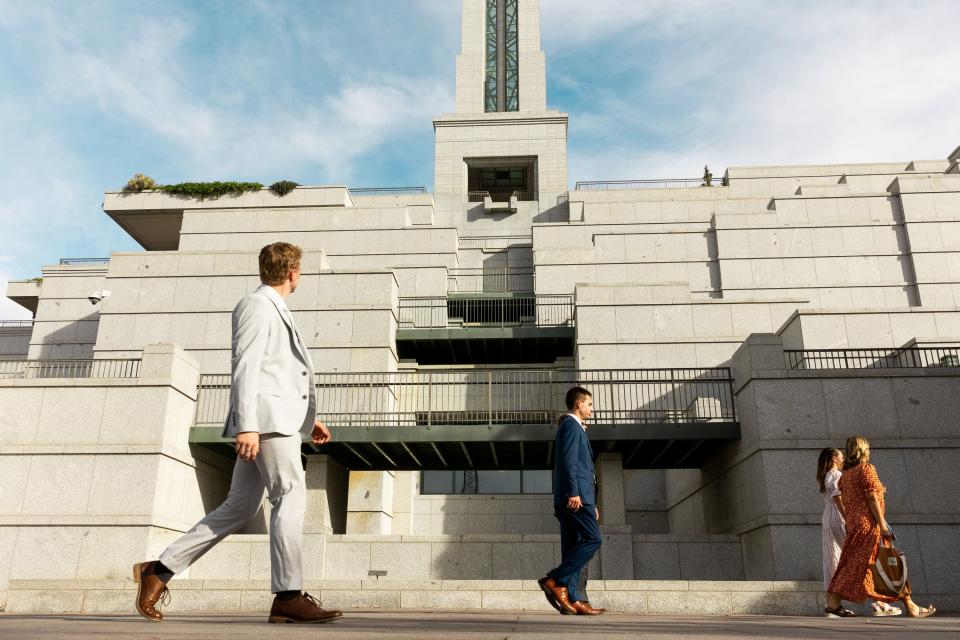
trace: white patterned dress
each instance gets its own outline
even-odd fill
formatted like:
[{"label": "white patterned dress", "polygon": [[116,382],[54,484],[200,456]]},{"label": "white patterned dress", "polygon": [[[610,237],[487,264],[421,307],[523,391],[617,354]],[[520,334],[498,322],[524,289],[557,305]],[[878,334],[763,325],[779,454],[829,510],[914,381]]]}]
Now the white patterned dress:
[{"label": "white patterned dress", "polygon": [[833,499],[833,497],[841,495],[838,484],[842,472],[835,469],[827,473],[824,483],[826,489],[821,495],[824,502],[824,509],[822,517],[822,530],[823,576],[825,589],[828,589],[838,564],[846,534],[844,521]]}]

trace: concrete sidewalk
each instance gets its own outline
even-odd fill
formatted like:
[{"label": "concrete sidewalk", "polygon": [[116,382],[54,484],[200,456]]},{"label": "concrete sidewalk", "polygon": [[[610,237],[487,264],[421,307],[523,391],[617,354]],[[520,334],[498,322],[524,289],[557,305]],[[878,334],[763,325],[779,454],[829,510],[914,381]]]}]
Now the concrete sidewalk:
[{"label": "concrete sidewalk", "polygon": [[288,640],[326,638],[346,639],[379,638],[394,640],[484,640],[568,638],[635,639],[740,640],[744,638],[785,639],[835,638],[946,639],[960,637],[960,617],[941,616],[920,620],[897,618],[859,618],[842,620],[821,618],[758,616],[726,617],[691,617],[606,615],[596,618],[566,617],[556,614],[495,612],[491,613],[411,611],[399,612],[348,612],[344,618],[332,623],[308,626],[266,624],[266,615],[172,615],[162,623],[152,623],[136,616],[52,615],[0,615],[0,636],[5,640],[63,639],[78,640],[86,639],[173,638],[177,640],[269,640],[273,638]]}]

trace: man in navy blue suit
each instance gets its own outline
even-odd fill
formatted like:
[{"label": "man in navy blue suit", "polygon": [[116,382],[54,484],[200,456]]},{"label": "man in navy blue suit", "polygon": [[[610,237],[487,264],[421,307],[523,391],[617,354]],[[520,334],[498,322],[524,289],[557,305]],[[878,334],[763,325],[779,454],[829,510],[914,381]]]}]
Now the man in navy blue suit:
[{"label": "man in navy blue suit", "polygon": [[568,413],[561,418],[555,441],[556,458],[554,468],[554,512],[560,524],[561,542],[561,564],[538,581],[550,604],[564,615],[599,615],[606,610],[591,607],[580,587],[581,573],[600,547],[602,540],[598,523],[599,513],[596,504],[596,478],[594,469],[592,448],[586,434],[586,422],[593,413],[592,394],[587,390],[578,386],[570,389],[565,396]]}]

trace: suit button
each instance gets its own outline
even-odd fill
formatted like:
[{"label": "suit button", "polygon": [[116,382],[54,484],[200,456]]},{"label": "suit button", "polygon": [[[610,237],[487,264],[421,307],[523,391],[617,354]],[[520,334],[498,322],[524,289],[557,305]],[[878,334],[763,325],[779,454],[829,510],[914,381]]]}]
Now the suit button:
[{"label": "suit button", "polygon": [[308,397],[307,395],[303,395],[302,398],[303,399],[307,399]]},{"label": "suit button", "polygon": [[307,374],[307,371],[303,371],[302,374],[304,376],[308,375]]}]

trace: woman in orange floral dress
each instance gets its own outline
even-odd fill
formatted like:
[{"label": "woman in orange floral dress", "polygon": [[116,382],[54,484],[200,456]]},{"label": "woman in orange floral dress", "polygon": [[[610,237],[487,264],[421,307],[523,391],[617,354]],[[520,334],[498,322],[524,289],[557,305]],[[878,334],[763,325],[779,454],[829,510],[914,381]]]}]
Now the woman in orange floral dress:
[{"label": "woman in orange floral dress", "polygon": [[[868,598],[883,602],[894,602],[898,599],[876,593],[870,567],[875,561],[881,538],[893,538],[892,533],[885,519],[884,488],[880,481],[875,468],[869,461],[870,453],[869,442],[861,436],[851,436],[846,443],[844,472],[839,482],[846,524],[846,537],[839,562],[828,590],[825,612],[832,617],[847,617],[856,615],[840,606],[842,600],[861,603]],[[905,607],[905,613],[911,617],[928,617],[937,610],[934,606],[920,607],[912,601],[910,585],[908,580],[900,597]]]}]

